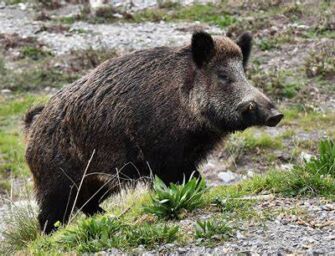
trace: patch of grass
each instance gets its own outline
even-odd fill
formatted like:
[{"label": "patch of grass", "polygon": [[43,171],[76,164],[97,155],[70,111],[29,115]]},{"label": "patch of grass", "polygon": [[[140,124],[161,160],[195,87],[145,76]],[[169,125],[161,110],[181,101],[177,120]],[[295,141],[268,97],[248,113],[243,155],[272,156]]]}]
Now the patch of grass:
[{"label": "patch of grass", "polygon": [[34,252],[49,250],[56,250],[59,252],[68,252],[89,253],[97,252],[111,248],[116,248],[126,250],[142,245],[149,249],[156,245],[173,242],[177,240],[179,235],[179,230],[178,226],[159,223],[149,224],[150,223],[130,224],[114,217],[102,216],[97,216],[92,218],[83,219],[77,222],[76,224],[60,230],[55,234],[53,236],[42,239],[32,244],[31,251]]},{"label": "patch of grass", "polygon": [[26,58],[29,58],[36,61],[49,56],[52,56],[51,52],[43,50],[44,49],[28,46],[23,46],[20,51],[22,56]]},{"label": "patch of grass", "polygon": [[195,5],[186,6],[175,9],[147,9],[143,11],[134,14],[133,20],[136,22],[151,21],[156,22],[161,20],[168,21],[176,20],[193,21],[198,21],[219,26],[220,27],[226,27],[235,23],[237,20],[234,16],[228,13],[226,8],[224,8],[224,4],[193,4]]},{"label": "patch of grass", "polygon": [[27,2],[27,0],[5,0],[4,2],[8,5],[12,5],[16,4],[23,3]]},{"label": "patch of grass", "polygon": [[32,203],[29,202],[25,205],[21,206],[17,206],[13,203],[10,205],[11,209],[9,213],[4,216],[2,225],[4,225],[4,228],[1,232],[2,240],[0,244],[0,255],[13,255],[19,251],[25,248],[31,242],[37,239],[40,235],[39,229],[39,225],[37,219],[37,213],[36,209]]},{"label": "patch of grass", "polygon": [[261,50],[264,51],[268,51],[274,49],[279,49],[281,46],[282,45],[286,43],[290,43],[294,42],[294,33],[290,28],[289,30],[271,35],[267,37],[261,38],[262,39],[256,41],[256,43]]},{"label": "patch of grass", "polygon": [[79,78],[78,74],[64,72],[56,68],[52,68],[47,65],[40,64],[40,65],[29,68],[24,70],[17,71],[6,69],[6,75],[0,77],[0,89],[4,88],[9,89],[13,91],[20,92],[30,90],[35,90],[47,87],[60,88],[65,85],[71,83]]},{"label": "patch of grass", "polygon": [[295,166],[291,172],[272,171],[264,176],[258,176],[249,181],[244,184],[244,189],[255,192],[268,191],[275,193],[279,193],[285,196],[323,196],[327,198],[334,198],[335,192],[335,166],[334,162],[335,150],[334,142],[328,140],[320,142],[319,149],[320,156],[311,160],[311,161],[302,166]]},{"label": "patch of grass", "polygon": [[[235,138],[239,138],[243,140],[243,142],[240,142],[240,147],[242,147],[245,151],[245,149],[249,150],[260,149],[277,148],[277,149],[282,147],[283,146],[280,137],[275,137],[271,136],[265,132],[257,133],[255,129],[251,128],[241,133],[237,133],[232,135],[233,140],[239,140]],[[234,144],[230,146],[231,148]]]},{"label": "patch of grass", "polygon": [[203,179],[198,180],[191,177],[191,179],[182,183],[184,184],[178,185],[174,184],[170,184],[170,186],[166,186],[157,176],[154,181],[153,188],[152,203],[144,207],[144,211],[155,215],[161,218],[175,218],[179,219],[184,217],[184,216],[187,211],[191,211],[201,206],[203,202],[202,197],[206,189],[206,185]]},{"label": "patch of grass", "polygon": [[210,239],[214,237],[214,235],[216,239],[225,240],[231,237],[233,232],[233,231],[232,227],[227,224],[224,220],[211,219],[209,220],[198,220],[195,225],[195,237],[198,238]]},{"label": "patch of grass", "polygon": [[21,125],[21,121],[26,111],[35,104],[45,102],[48,97],[28,95],[29,96],[19,96],[14,99],[0,99],[0,170],[0,174],[5,176],[14,175],[14,177],[21,176],[25,176],[29,173],[26,166],[24,156],[24,148],[23,129]]},{"label": "patch of grass", "polygon": [[255,136],[252,130],[247,130],[242,135],[245,141],[245,147],[250,150],[250,149],[263,148],[280,148],[283,146],[281,142],[280,138],[275,138],[266,133],[262,133],[258,136]]},{"label": "patch of grass", "polygon": [[118,55],[115,50],[111,49],[103,49],[105,48],[100,49],[86,48],[88,49],[80,50],[74,50],[69,53],[66,60],[64,60],[64,66],[68,67],[66,71],[71,72],[79,72],[80,74],[85,72],[96,67],[103,62],[111,58],[117,57]]}]

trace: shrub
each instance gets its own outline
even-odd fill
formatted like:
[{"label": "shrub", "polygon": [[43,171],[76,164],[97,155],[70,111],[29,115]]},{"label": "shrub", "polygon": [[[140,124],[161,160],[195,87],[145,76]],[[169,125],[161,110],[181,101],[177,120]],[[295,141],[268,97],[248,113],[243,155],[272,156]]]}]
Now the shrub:
[{"label": "shrub", "polygon": [[204,179],[198,179],[191,177],[186,183],[185,179],[181,185],[173,184],[171,182],[170,186],[166,186],[163,181],[156,177],[153,184],[154,193],[152,196],[152,203],[144,207],[144,211],[155,215],[162,218],[182,218],[185,211],[191,211],[200,206],[203,202],[203,195],[206,190],[206,185]]}]

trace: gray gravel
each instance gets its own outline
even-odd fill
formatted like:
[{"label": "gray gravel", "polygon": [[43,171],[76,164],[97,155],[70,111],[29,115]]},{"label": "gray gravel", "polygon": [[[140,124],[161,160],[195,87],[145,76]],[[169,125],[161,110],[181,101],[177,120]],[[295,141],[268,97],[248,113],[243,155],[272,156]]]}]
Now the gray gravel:
[{"label": "gray gravel", "polygon": [[[155,250],[147,252],[142,246],[133,251],[134,254],[149,256],[158,255],[220,255],[226,254],[269,255],[335,255],[335,203],[329,203],[321,202],[317,199],[296,200],[294,199],[273,199],[259,204],[260,208],[270,207],[274,210],[285,209],[289,207],[296,206],[302,209],[305,213],[301,216],[280,214],[274,219],[260,224],[250,223],[241,223],[241,230],[229,241],[217,246],[211,248],[194,244],[180,247],[174,244],[169,244],[161,246]],[[123,253],[115,249],[112,249],[108,251],[99,253],[98,255],[114,255]]]},{"label": "gray gravel", "polygon": [[18,8],[6,7],[0,10],[0,33],[16,33],[24,38],[30,36],[38,38],[37,40],[47,45],[54,54],[59,55],[69,52],[70,50],[91,48],[95,49],[100,48],[114,49],[121,53],[129,51],[160,46],[180,46],[190,41],[191,34],[196,29],[202,28],[213,34],[223,34],[224,31],[214,26],[203,25],[195,23],[165,23],[167,22],[153,23],[149,22],[137,24],[122,23],[106,24],[89,24],[85,22],[77,22],[72,25],[69,32],[62,33],[39,32],[45,23],[40,21],[34,21],[34,15],[31,10],[21,10]]}]

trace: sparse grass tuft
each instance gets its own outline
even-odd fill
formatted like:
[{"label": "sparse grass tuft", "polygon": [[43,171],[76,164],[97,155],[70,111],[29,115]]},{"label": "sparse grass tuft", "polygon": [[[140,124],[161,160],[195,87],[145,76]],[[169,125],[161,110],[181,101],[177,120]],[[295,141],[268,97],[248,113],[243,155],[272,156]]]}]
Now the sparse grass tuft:
[{"label": "sparse grass tuft", "polygon": [[0,255],[13,255],[17,252],[25,248],[29,242],[36,240],[40,236],[39,225],[37,219],[37,211],[31,201],[26,204],[21,206],[17,206],[13,203],[9,206],[11,209],[9,213],[4,217],[2,225],[4,225],[4,229],[0,232],[2,239],[0,245]]},{"label": "sparse grass tuft", "polygon": [[153,189],[152,202],[144,207],[145,212],[153,214],[161,218],[175,218],[179,219],[183,217],[187,211],[191,211],[202,205],[203,201],[203,195],[206,190],[206,185],[203,179],[198,180],[191,177],[189,181],[185,181],[180,185],[174,184],[170,184],[170,186],[166,186],[157,176],[154,181]]},{"label": "sparse grass tuft", "polygon": [[316,77],[318,76],[324,79],[331,79],[335,77],[335,53],[334,48],[330,47],[329,48],[325,48],[317,51],[312,51],[306,59],[305,62],[305,70],[307,77],[311,78],[312,77]]}]

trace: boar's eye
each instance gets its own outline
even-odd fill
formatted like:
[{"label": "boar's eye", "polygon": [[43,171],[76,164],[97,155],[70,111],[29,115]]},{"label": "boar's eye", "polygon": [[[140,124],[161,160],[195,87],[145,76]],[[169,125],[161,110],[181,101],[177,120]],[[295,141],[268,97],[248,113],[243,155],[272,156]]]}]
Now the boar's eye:
[{"label": "boar's eye", "polygon": [[219,81],[220,79],[221,81],[226,83],[230,82],[230,78],[225,74],[223,73],[219,73],[221,74],[218,74]]}]

